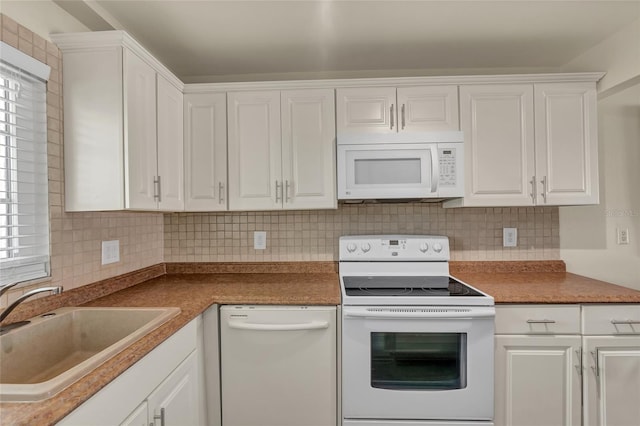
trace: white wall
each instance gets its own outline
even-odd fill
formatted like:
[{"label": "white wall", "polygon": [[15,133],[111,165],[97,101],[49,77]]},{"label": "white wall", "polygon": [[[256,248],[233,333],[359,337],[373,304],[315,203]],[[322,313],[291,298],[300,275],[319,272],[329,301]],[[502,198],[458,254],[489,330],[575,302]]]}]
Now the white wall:
[{"label": "white wall", "polygon": [[[598,105],[600,188],[600,206],[560,207],[560,257],[566,262],[568,271],[640,290],[640,56],[640,18],[631,23],[564,66],[562,71],[607,71],[606,75],[598,84],[599,98]],[[617,245],[617,229],[629,229],[630,245]]]},{"label": "white wall", "polygon": [[53,33],[90,31],[87,27],[50,0],[27,1],[25,0],[1,0],[2,6],[0,11],[30,30],[45,39],[51,41],[49,35]]},{"label": "white wall", "polygon": [[581,55],[575,58],[562,67],[562,72],[606,71],[607,73],[598,85],[598,91],[603,92],[632,79],[640,77],[640,18],[634,21]]},{"label": "white wall", "polygon": [[[601,202],[599,206],[560,208],[560,256],[566,262],[568,271],[622,285],[640,290],[640,83],[601,100],[598,105],[600,174],[601,178],[600,186]],[[630,245],[617,245],[617,229],[629,229]]]}]

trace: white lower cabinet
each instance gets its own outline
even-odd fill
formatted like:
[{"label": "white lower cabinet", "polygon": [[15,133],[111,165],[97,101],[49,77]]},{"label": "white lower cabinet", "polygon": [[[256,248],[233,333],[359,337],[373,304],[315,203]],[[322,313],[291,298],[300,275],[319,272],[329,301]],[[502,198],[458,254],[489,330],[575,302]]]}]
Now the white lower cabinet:
[{"label": "white lower cabinet", "polygon": [[148,424],[163,426],[198,425],[203,423],[199,414],[198,375],[197,355],[194,351],[159,387],[154,390],[147,400],[148,408]]},{"label": "white lower cabinet", "polygon": [[204,399],[204,382],[201,378],[202,360],[202,320],[199,316],[131,367],[61,421],[60,425],[99,425],[194,426],[207,424]]},{"label": "white lower cabinet", "polygon": [[143,401],[121,424],[120,426],[148,426],[148,406],[147,401]]},{"label": "white lower cabinet", "polygon": [[495,425],[529,425],[533,426],[546,425],[580,425],[581,399],[581,377],[579,368],[581,340],[580,336],[505,336],[496,337]]},{"label": "white lower cabinet", "polygon": [[628,426],[640,424],[640,305],[504,305],[496,307],[495,400],[495,425],[524,425],[571,425]]},{"label": "white lower cabinet", "polygon": [[553,306],[528,305],[530,306],[496,306],[495,396],[495,425],[524,426],[581,425],[581,366],[580,307],[577,305]]},{"label": "white lower cabinet", "polygon": [[640,424],[640,305],[621,305],[610,308],[599,306],[584,306],[583,311],[583,357],[585,369],[583,387],[584,413],[584,425],[613,426],[627,426]]}]

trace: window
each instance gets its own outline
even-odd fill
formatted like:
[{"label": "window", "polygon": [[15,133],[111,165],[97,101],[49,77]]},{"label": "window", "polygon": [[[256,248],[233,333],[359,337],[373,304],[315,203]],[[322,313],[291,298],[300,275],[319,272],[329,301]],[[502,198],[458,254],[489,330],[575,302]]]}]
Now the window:
[{"label": "window", "polygon": [[46,104],[46,82],[50,69],[45,65],[2,42],[0,53],[0,285],[49,276],[49,237]]}]

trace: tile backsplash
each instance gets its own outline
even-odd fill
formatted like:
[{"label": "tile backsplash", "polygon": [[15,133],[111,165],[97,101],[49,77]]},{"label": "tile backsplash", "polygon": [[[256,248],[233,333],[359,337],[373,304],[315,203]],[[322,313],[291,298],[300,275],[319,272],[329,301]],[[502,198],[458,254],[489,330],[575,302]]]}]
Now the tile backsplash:
[{"label": "tile backsplash", "polygon": [[[165,214],[164,222],[164,258],[166,262],[307,261],[329,261],[338,259],[338,238],[343,235],[366,234],[428,234],[445,235],[450,238],[453,260],[559,260],[559,215],[557,207],[497,208],[473,208],[443,209],[439,203],[395,203],[391,204],[341,204],[337,210],[262,212],[190,213]],[[518,227],[518,247],[505,249],[502,244],[502,227]],[[267,231],[267,249],[253,250],[253,231]]]}]

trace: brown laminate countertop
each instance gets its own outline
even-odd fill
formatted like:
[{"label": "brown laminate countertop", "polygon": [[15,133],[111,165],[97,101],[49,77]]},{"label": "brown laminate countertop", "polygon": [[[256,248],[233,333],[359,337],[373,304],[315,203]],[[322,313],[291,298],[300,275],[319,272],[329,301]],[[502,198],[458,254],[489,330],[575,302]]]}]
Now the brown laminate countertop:
[{"label": "brown laminate countertop", "polygon": [[574,274],[565,272],[514,272],[510,273],[482,272],[461,272],[453,275],[476,288],[492,296],[497,304],[576,304],[599,303],[640,303],[640,291],[635,290]]},{"label": "brown laminate countertop", "polygon": [[224,273],[166,274],[115,292],[83,304],[82,306],[121,307],[180,307],[181,313],[110,359],[82,378],[49,399],[36,402],[0,402],[0,425],[46,425],[55,424],[181,328],[214,304],[340,305],[340,297],[337,272],[316,272],[290,273]]}]

